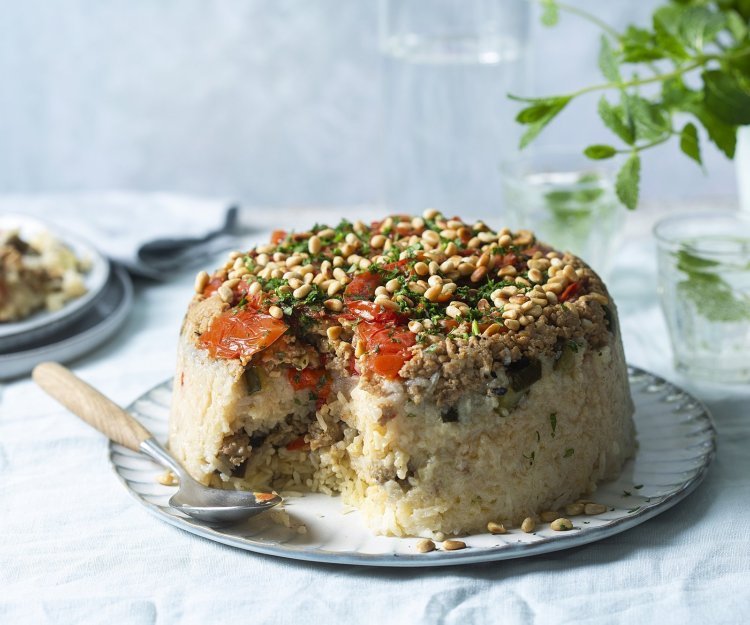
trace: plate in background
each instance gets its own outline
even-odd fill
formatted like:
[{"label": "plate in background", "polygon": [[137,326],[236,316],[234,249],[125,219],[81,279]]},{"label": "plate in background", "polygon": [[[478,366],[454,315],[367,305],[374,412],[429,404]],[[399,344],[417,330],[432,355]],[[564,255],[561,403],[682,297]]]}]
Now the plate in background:
[{"label": "plate in background", "polygon": [[40,362],[51,360],[65,363],[72,360],[94,349],[113,335],[124,324],[133,302],[133,286],[128,274],[122,267],[114,266],[109,273],[109,279],[100,293],[83,315],[56,332],[53,336],[46,336],[15,351],[0,354],[0,380],[13,378],[27,374]]},{"label": "plate in background", "polygon": [[[316,493],[286,498],[284,505],[294,524],[305,524],[305,534],[275,522],[270,511],[238,525],[217,528],[196,521],[171,508],[167,501],[176,488],[161,485],[156,480],[165,471],[145,456],[110,442],[110,460],[117,475],[130,494],[151,513],[164,521],[192,533],[214,541],[251,551],[295,559],[340,564],[403,567],[447,566],[525,557],[583,545],[600,540],[634,527],[663,512],[682,500],[701,483],[715,454],[715,429],[709,412],[701,402],[679,388],[653,374],[631,367],[629,371],[632,395],[636,409],[634,416],[639,443],[635,458],[627,462],[619,479],[600,484],[593,498],[608,507],[601,515],[572,517],[575,530],[555,533],[546,523],[529,535],[516,528],[503,535],[480,534],[462,537],[468,548],[457,551],[435,551],[422,555],[415,550],[418,539],[375,536],[362,524],[358,512],[344,510],[340,498]],[[167,381],[150,390],[128,407],[129,411],[163,443],[166,439],[172,384]]]},{"label": "plate in background", "polygon": [[107,284],[110,276],[110,263],[91,245],[76,235],[62,231],[57,226],[24,216],[4,214],[0,216],[0,230],[19,229],[21,238],[27,241],[41,232],[48,232],[56,239],[69,246],[78,258],[90,261],[91,265],[89,272],[84,275],[84,282],[87,290],[85,294],[66,303],[59,311],[39,311],[20,321],[0,323],[0,352],[14,351],[47,337],[58,333],[85,313],[101,293]]}]

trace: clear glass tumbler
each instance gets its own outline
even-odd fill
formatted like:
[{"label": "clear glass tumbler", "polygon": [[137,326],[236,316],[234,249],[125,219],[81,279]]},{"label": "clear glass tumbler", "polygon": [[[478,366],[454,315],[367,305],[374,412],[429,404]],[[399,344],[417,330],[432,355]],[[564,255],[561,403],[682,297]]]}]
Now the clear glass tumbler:
[{"label": "clear glass tumbler", "polygon": [[383,57],[383,149],[384,203],[391,211],[412,213],[431,206],[449,214],[496,214],[500,205],[498,165],[507,149],[516,150],[519,132],[513,119],[517,106],[507,99],[508,92],[527,93],[525,60],[527,56],[530,3],[526,0],[380,0],[380,47]]},{"label": "clear glass tumbler", "polygon": [[659,292],[671,338],[676,368],[698,382],[750,383],[750,215],[739,213],[719,213],[688,213],[665,218],[655,225],[654,231],[658,244],[659,276]]},{"label": "clear glass tumbler", "polygon": [[602,164],[587,159],[579,153],[561,149],[539,149],[527,155],[504,163],[501,168],[507,220],[510,227],[530,229],[542,240],[561,250],[569,251],[581,257],[596,271],[605,278],[610,269],[625,217],[625,210],[615,195],[612,172]]}]

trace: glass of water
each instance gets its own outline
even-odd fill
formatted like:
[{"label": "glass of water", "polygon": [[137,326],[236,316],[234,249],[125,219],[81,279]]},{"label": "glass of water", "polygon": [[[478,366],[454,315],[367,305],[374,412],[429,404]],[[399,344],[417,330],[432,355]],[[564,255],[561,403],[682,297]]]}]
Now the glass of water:
[{"label": "glass of water", "polygon": [[724,212],[683,214],[665,218],[655,225],[654,232],[658,243],[659,287],[661,301],[671,338],[676,368],[697,381],[750,384],[750,215]]},{"label": "glass of water", "polygon": [[625,218],[625,210],[615,195],[612,171],[602,163],[589,160],[579,153],[564,149],[538,149],[530,154],[503,163],[501,170],[507,220],[510,227],[530,229],[542,240],[561,250],[569,251],[580,257],[605,278],[610,268]]},{"label": "glass of water", "polygon": [[383,55],[383,148],[384,204],[394,212],[415,212],[431,206],[449,214],[497,214],[500,202],[498,164],[503,157],[504,148],[516,149],[519,133],[513,120],[517,106],[508,100],[507,93],[528,93],[526,64],[531,3],[526,0],[380,0],[380,49]]}]

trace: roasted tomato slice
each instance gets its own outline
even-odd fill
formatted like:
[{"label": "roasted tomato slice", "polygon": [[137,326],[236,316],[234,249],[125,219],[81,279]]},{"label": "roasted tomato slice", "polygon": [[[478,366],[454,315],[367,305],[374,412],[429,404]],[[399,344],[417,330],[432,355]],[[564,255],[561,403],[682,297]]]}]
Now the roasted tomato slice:
[{"label": "roasted tomato slice", "polygon": [[217,277],[213,277],[215,278],[210,279],[206,285],[203,291],[202,295],[205,297],[210,297],[220,287],[223,282],[223,280]]},{"label": "roasted tomato slice", "polygon": [[559,302],[565,302],[576,296],[581,286],[580,282],[574,282],[567,286],[561,294],[559,298]]},{"label": "roasted tomato slice", "polygon": [[286,332],[288,327],[285,323],[270,316],[252,309],[244,310],[229,310],[216,317],[208,330],[202,334],[199,340],[200,346],[209,350],[212,356],[229,359],[243,357],[247,359],[270,346]]},{"label": "roasted tomato slice", "polygon": [[309,448],[309,444],[304,441],[304,436],[300,436],[290,442],[285,446],[288,451],[297,451],[305,449],[305,450]]},{"label": "roasted tomato slice", "polygon": [[371,299],[374,295],[376,288],[381,285],[381,278],[378,274],[369,272],[364,272],[355,276],[349,284],[345,287],[344,295],[347,300],[363,300]]},{"label": "roasted tomato slice", "polygon": [[304,390],[309,390],[315,395],[316,401],[316,408],[320,408],[326,401],[330,393],[331,387],[331,380],[324,367],[316,368],[308,367],[302,370],[298,370],[291,368],[287,371],[288,379],[295,391]]},{"label": "roasted tomato slice", "polygon": [[363,342],[366,352],[364,363],[364,369],[391,379],[398,379],[398,373],[403,366],[411,357],[410,348],[417,342],[414,334],[404,327],[374,323],[362,322],[357,327],[358,340]]},{"label": "roasted tomato slice", "polygon": [[374,322],[385,323],[398,321],[401,316],[397,312],[389,310],[380,305],[370,301],[363,300],[361,301],[353,301],[346,304],[346,310],[360,319],[370,322]]},{"label": "roasted tomato slice", "polygon": [[275,245],[281,243],[287,236],[287,232],[283,230],[274,230],[271,235],[270,242]]}]

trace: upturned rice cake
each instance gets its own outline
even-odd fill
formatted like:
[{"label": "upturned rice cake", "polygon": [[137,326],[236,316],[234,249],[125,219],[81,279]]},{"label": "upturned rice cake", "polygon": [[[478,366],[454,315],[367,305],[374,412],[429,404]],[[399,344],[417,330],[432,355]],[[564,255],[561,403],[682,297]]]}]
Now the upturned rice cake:
[{"label": "upturned rice cake", "polygon": [[194,477],[206,485],[243,489],[310,490],[341,495],[344,502],[358,508],[369,527],[378,534],[428,536],[483,532],[489,521],[517,524],[525,517],[556,508],[594,490],[599,481],[616,477],[634,450],[633,410],[615,309],[601,280],[582,260],[537,241],[529,231],[492,230],[481,222],[470,225],[429,210],[421,217],[394,216],[370,225],[343,221],[335,228],[319,226],[302,233],[275,232],[271,243],[232,256],[212,277],[202,271],[181,332],[169,434],[170,449]]}]

